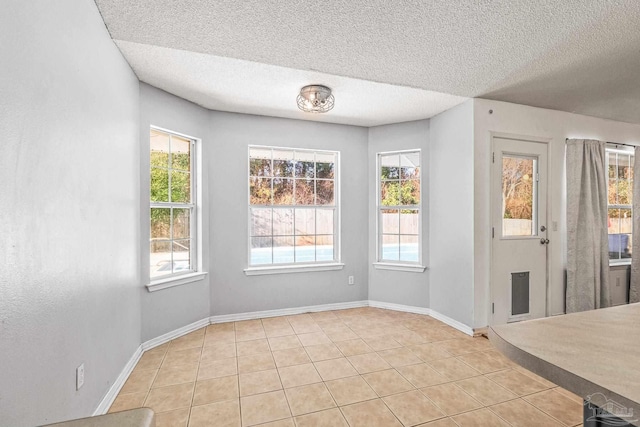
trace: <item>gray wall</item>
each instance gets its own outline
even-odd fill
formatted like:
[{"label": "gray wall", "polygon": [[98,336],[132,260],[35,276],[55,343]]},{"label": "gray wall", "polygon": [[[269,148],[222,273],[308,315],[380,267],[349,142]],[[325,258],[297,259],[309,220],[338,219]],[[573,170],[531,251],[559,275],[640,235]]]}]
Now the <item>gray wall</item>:
[{"label": "gray wall", "polygon": [[[2,153],[0,160],[0,303],[0,422],[2,426],[28,426],[90,415],[140,344],[139,209],[138,81],[108,35],[93,1],[14,1],[4,1],[0,21],[0,58],[0,128],[2,132]],[[85,385],[79,392],[75,390],[75,368],[85,362]]]},{"label": "gray wall", "polygon": [[[211,112],[211,145],[205,167],[209,167],[210,229],[211,267],[210,271],[211,289],[211,315],[217,315],[362,300],[367,299],[367,237],[367,222],[362,218],[368,218],[367,169],[367,128],[219,112]],[[247,267],[248,223],[248,148],[249,144],[288,147],[324,149],[340,151],[340,179],[342,260],[345,265],[343,270],[255,276],[246,276],[243,270]],[[348,275],[355,275],[355,285],[348,286]]]},{"label": "gray wall", "polygon": [[473,247],[474,237],[473,229],[474,209],[474,130],[473,101],[471,100],[431,118],[430,161],[429,175],[430,179],[429,205],[430,225],[430,303],[432,309],[473,328],[474,295],[473,291],[474,255]]},{"label": "gray wall", "polygon": [[373,263],[377,260],[376,244],[377,240],[376,221],[377,211],[377,173],[376,169],[377,153],[388,151],[415,149],[421,149],[422,178],[422,232],[423,236],[422,249],[422,264],[429,266],[429,201],[428,197],[430,185],[427,178],[430,167],[429,152],[429,120],[416,121],[375,127],[369,129],[368,159],[369,169],[367,181],[368,185],[369,200],[368,205],[369,230],[368,234],[369,246],[369,261],[367,265],[369,273],[369,299],[376,301],[392,303],[425,308],[429,307],[429,269],[422,273],[382,270],[378,270],[373,267]]},{"label": "gray wall", "polygon": [[[149,212],[149,164],[150,160],[149,149],[149,130],[151,125],[201,139],[200,167],[196,169],[203,175],[199,187],[200,199],[198,215],[202,223],[201,243],[202,247],[201,267],[204,272],[209,270],[209,200],[208,161],[212,144],[210,136],[210,111],[154,87],[141,83],[140,88],[140,186],[141,195],[140,200],[141,212]],[[142,342],[146,341],[189,324],[209,317],[210,308],[209,303],[209,276],[198,281],[150,293],[144,285],[149,283],[149,246],[145,244],[150,239],[150,219],[148,215],[140,215],[141,233],[141,283],[140,290],[142,294]]]}]

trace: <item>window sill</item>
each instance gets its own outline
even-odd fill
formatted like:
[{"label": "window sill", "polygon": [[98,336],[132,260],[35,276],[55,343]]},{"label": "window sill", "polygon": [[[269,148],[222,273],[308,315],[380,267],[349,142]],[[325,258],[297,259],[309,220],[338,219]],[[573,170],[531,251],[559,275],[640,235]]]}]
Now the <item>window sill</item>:
[{"label": "window sill", "polygon": [[343,269],[344,265],[343,263],[329,263],[325,264],[315,264],[297,265],[275,266],[255,267],[251,267],[244,270],[245,274],[248,276],[264,275],[277,274],[294,273],[307,272],[326,271],[339,270]]},{"label": "window sill", "polygon": [[631,258],[626,258],[628,259],[618,260],[613,260],[609,262],[609,266],[611,267],[620,266],[627,266],[631,265]]},{"label": "window sill", "polygon": [[161,290],[190,283],[201,280],[207,275],[207,272],[195,272],[177,276],[173,276],[168,278],[156,280],[146,285],[148,291],[153,292]]},{"label": "window sill", "polygon": [[428,267],[420,265],[405,264],[382,262],[377,262],[372,264],[375,269],[384,270],[390,270],[399,271],[420,273],[424,272]]}]

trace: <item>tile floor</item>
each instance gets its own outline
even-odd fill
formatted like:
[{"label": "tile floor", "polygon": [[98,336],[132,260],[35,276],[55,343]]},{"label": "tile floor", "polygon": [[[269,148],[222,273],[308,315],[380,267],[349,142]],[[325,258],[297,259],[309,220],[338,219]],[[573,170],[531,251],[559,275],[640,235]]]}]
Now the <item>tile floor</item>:
[{"label": "tile floor", "polygon": [[371,308],[359,308],[210,325],[145,352],[111,407],[110,412],[145,406],[157,412],[157,427],[244,426],[284,427],[327,426],[361,427],[392,426],[466,427],[471,426],[574,426],[582,423],[582,402],[580,398],[512,363],[493,348],[487,339],[470,337],[428,316]]}]

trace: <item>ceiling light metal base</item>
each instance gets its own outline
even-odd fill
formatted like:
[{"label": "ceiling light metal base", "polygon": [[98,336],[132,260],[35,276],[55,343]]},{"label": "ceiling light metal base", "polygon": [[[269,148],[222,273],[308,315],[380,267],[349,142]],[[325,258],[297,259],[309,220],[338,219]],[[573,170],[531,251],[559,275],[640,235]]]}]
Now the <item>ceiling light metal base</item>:
[{"label": "ceiling light metal base", "polygon": [[309,85],[303,87],[300,91],[300,93],[297,97],[297,104],[299,109],[306,112],[315,113],[324,113],[330,111],[334,106],[335,99],[334,98],[329,87],[322,85]]}]

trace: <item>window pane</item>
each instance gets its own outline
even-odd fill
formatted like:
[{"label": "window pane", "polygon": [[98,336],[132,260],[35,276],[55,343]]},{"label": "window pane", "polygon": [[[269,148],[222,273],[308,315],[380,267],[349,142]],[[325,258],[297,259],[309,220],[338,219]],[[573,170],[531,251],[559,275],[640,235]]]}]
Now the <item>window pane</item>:
[{"label": "window pane", "polygon": [[157,277],[162,275],[171,274],[172,269],[171,260],[171,245],[170,241],[159,241],[155,240],[150,242],[150,274],[151,278]]},{"label": "window pane", "polygon": [[172,189],[171,194],[171,202],[178,203],[190,203],[191,199],[191,174],[188,172],[177,171],[173,170],[171,173],[171,185]]},{"label": "window pane", "polygon": [[316,238],[316,261],[330,261],[334,260],[333,235],[318,235]]},{"label": "window pane", "polygon": [[293,151],[287,150],[281,150],[273,149],[273,176],[289,177],[293,177],[295,168],[294,155]]},{"label": "window pane", "polygon": [[271,178],[250,178],[250,204],[255,205],[271,205]]},{"label": "window pane", "polygon": [[191,209],[185,208],[173,208],[173,239],[184,238],[190,238],[191,231],[190,228],[190,219]]},{"label": "window pane", "polygon": [[316,205],[334,205],[334,180],[316,180],[317,196]]},{"label": "window pane", "polygon": [[271,176],[271,160],[267,159],[250,159],[250,176]]},{"label": "window pane", "polygon": [[292,263],[295,261],[294,250],[294,237],[289,236],[287,237],[274,237],[273,241],[274,245],[273,252],[273,263]]},{"label": "window pane", "polygon": [[411,180],[409,181],[402,181],[401,186],[401,205],[418,205],[420,202],[420,181],[416,180]]},{"label": "window pane", "polygon": [[334,231],[334,209],[318,209],[315,211],[316,217],[316,230],[317,234],[333,235]]},{"label": "window pane", "polygon": [[251,265],[272,264],[272,237],[251,237]]},{"label": "window pane", "polygon": [[400,181],[382,181],[381,184],[381,206],[396,206],[400,205]]},{"label": "window pane", "polygon": [[611,204],[618,204],[617,201],[617,180],[615,179],[609,179],[608,184],[608,203]]},{"label": "window pane", "polygon": [[381,210],[381,228],[383,234],[399,234],[400,230],[399,225],[399,210]]},{"label": "window pane", "polygon": [[415,179],[419,178],[420,157],[420,153],[416,152],[411,153],[404,153],[400,155],[401,169],[401,179]]},{"label": "window pane", "polygon": [[191,167],[190,163],[190,155],[191,141],[177,136],[171,136],[171,151],[172,161],[171,165],[172,169],[176,169],[186,171],[190,171]]},{"label": "window pane", "polygon": [[315,209],[295,209],[295,235],[311,235],[315,234]]},{"label": "window pane", "polygon": [[170,138],[168,134],[151,129],[150,134],[150,162],[151,167],[169,168]]},{"label": "window pane", "polygon": [[331,153],[316,153],[316,177],[321,178],[334,179],[335,158],[335,154]]},{"label": "window pane", "polygon": [[410,236],[406,235],[400,235],[400,260],[410,262],[419,262],[419,251],[418,236],[414,235]]},{"label": "window pane", "polygon": [[270,236],[272,233],[272,208],[266,208],[264,209],[260,208],[250,208],[251,216],[251,236]]},{"label": "window pane", "polygon": [[295,238],[295,262],[315,262],[315,236],[299,236]]},{"label": "window pane", "polygon": [[295,152],[295,178],[315,178],[315,169],[314,165],[315,159],[315,153],[311,152]]},{"label": "window pane", "polygon": [[170,209],[166,208],[151,208],[150,212],[151,220],[151,239],[169,239],[171,236],[170,223],[171,225]]},{"label": "window pane", "polygon": [[150,198],[151,202],[168,202],[169,200],[168,190],[169,184],[169,178],[168,169],[151,168],[150,177]]},{"label": "window pane", "polygon": [[294,180],[292,179],[274,178],[273,183],[274,198],[273,205],[293,205],[293,196]]},{"label": "window pane", "polygon": [[314,180],[296,179],[295,182],[295,205],[313,205],[315,200],[314,193]]},{"label": "window pane", "polygon": [[408,235],[410,234],[415,235],[419,235],[419,219],[418,210],[403,209],[400,214],[400,234]]},{"label": "window pane", "polygon": [[173,253],[173,273],[190,270],[190,246],[191,244],[190,240],[174,240],[172,245]]},{"label": "window pane", "polygon": [[294,216],[293,209],[273,209],[273,236],[292,236],[294,233]]},{"label": "window pane", "polygon": [[503,212],[503,236],[529,236],[536,235],[534,220],[533,203],[535,197],[534,190],[534,178],[535,160],[531,158],[520,157],[504,156],[502,168]]},{"label": "window pane", "polygon": [[380,176],[382,180],[396,179],[400,179],[400,157],[396,154],[388,155],[380,156],[380,163],[381,171]]},{"label": "window pane", "polygon": [[382,239],[382,255],[381,253],[382,260],[399,261],[399,235],[389,235],[383,234]]}]

